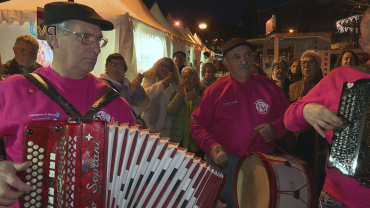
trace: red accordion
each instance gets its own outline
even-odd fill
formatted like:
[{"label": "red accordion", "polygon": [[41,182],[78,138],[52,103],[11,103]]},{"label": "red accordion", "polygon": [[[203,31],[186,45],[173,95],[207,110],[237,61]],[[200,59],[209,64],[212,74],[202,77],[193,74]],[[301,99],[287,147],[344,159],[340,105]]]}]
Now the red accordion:
[{"label": "red accordion", "polygon": [[147,129],[141,130],[136,126],[129,127],[128,124],[108,123],[101,121],[39,121],[30,123],[25,129],[24,150],[23,161],[31,161],[31,167],[21,174],[22,180],[32,186],[32,191],[19,198],[21,207],[138,207],[212,207],[224,183],[224,175],[217,171],[176,143],[169,142],[169,138],[160,138],[158,134],[150,134]]}]

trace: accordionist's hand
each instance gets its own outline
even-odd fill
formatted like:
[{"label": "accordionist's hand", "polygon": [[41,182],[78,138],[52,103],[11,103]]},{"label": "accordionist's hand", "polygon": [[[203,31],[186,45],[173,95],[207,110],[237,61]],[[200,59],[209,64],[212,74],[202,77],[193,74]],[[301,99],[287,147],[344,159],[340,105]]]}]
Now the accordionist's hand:
[{"label": "accordionist's hand", "polygon": [[[0,205],[5,205],[0,207],[13,207],[10,205],[18,201],[18,198],[24,194],[24,192],[28,192],[31,191],[31,186],[28,185],[20,180],[16,174],[19,171],[24,171],[30,166],[29,162],[22,163],[18,163],[9,161],[1,161],[0,164]],[[18,191],[14,191],[14,189],[11,189],[10,186],[15,188],[19,190]]]},{"label": "accordionist's hand", "polygon": [[211,160],[217,165],[223,166],[227,160],[227,155],[224,150],[222,146],[223,145],[217,144],[213,146],[210,153]]},{"label": "accordionist's hand", "polygon": [[303,111],[303,115],[306,121],[315,128],[315,129],[321,136],[325,138],[326,136],[323,130],[323,129],[334,130],[338,128],[344,128],[344,125],[341,119],[333,112],[324,106],[319,104],[313,103],[309,103],[304,106]]}]

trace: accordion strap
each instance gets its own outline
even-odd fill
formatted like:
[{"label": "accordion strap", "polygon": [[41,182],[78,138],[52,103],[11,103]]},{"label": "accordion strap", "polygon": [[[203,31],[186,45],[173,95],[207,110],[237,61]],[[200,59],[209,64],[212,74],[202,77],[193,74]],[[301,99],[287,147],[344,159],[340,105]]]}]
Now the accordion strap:
[{"label": "accordion strap", "polygon": [[50,98],[54,101],[68,114],[74,117],[79,119],[84,118],[92,118],[95,113],[101,109],[101,108],[109,103],[117,97],[121,95],[115,91],[111,87],[107,87],[96,102],[92,106],[85,116],[83,116],[76,110],[74,106],[70,103],[62,96],[59,93],[49,81],[45,77],[40,74],[34,73],[26,73],[21,75],[25,77]]}]

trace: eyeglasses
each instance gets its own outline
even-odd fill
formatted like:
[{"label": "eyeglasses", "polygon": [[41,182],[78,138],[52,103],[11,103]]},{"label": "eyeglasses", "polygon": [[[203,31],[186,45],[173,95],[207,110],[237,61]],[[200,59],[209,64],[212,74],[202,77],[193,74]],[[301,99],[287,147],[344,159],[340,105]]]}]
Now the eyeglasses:
[{"label": "eyeglasses", "polygon": [[193,79],[195,77],[193,76],[184,76],[186,77],[182,77],[182,78],[184,81]]},{"label": "eyeglasses", "polygon": [[35,56],[37,55],[38,51],[31,51],[23,50],[16,46],[15,46],[19,51],[21,53],[24,55]]},{"label": "eyeglasses", "polygon": [[301,66],[310,65],[308,66],[316,64],[316,62],[314,61],[309,61],[305,62],[307,61],[302,61],[301,64]]},{"label": "eyeglasses", "polygon": [[160,63],[160,66],[163,67],[167,68],[169,71],[171,68],[172,67],[163,63]]},{"label": "eyeglasses", "polygon": [[64,29],[64,30],[72,33],[82,38],[80,42],[86,45],[90,45],[94,42],[97,41],[100,47],[101,48],[105,47],[108,41],[108,39],[103,37],[101,38],[96,38],[95,36],[88,34],[81,33],[77,33],[77,32],[66,29]]},{"label": "eyeglasses", "polygon": [[120,68],[124,67],[124,65],[120,63],[115,63],[110,61],[109,60],[108,65],[112,66],[116,66],[116,67]]}]

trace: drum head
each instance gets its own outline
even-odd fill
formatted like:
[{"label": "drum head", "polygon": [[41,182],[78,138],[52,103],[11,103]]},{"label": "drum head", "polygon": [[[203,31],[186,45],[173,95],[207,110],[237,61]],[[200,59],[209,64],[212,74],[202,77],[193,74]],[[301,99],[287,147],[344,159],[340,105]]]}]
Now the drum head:
[{"label": "drum head", "polygon": [[270,202],[269,198],[270,198],[269,182],[267,170],[261,160],[255,154],[251,154],[250,158],[246,157],[242,157],[239,162],[236,169],[234,179],[234,185],[233,183],[234,191],[234,202],[236,207],[247,208],[268,208]]}]

